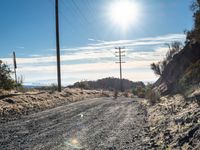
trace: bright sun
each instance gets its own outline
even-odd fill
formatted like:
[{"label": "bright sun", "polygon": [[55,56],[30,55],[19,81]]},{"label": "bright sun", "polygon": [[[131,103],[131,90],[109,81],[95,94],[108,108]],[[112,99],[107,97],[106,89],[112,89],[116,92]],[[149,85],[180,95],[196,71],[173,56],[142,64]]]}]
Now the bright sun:
[{"label": "bright sun", "polygon": [[135,2],[134,2],[130,0],[118,0],[110,5],[109,10],[109,15],[111,19],[112,23],[113,23],[118,26],[125,30],[133,24],[135,24],[137,20],[139,14],[139,10],[138,7]]}]

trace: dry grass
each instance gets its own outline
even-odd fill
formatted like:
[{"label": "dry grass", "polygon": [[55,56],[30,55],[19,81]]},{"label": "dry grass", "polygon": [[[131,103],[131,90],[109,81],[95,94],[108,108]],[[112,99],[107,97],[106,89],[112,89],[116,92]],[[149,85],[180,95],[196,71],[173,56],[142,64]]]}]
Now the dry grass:
[{"label": "dry grass", "polygon": [[0,118],[3,119],[7,118],[11,118],[22,115],[23,114],[28,114],[34,112],[40,111],[46,109],[51,108],[64,104],[78,101],[83,100],[87,98],[92,98],[104,96],[101,91],[92,91],[76,89],[64,89],[61,93],[57,92],[52,93],[46,92],[35,91],[23,93],[18,93],[6,92],[0,91],[1,95],[0,102]]}]

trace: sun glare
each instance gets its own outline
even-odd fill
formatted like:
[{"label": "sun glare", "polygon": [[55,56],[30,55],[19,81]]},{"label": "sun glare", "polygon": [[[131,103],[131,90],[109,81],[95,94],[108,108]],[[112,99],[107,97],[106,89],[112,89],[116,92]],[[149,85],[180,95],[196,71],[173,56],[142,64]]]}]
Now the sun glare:
[{"label": "sun glare", "polygon": [[112,3],[109,8],[109,13],[112,23],[115,23],[113,24],[117,25],[123,29],[126,30],[132,25],[136,23],[138,17],[139,11],[138,5],[132,0],[119,0]]}]

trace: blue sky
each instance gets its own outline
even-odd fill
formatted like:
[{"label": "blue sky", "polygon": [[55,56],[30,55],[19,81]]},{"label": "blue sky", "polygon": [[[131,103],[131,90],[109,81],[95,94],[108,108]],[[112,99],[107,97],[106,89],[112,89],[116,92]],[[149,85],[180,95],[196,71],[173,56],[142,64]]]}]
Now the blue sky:
[{"label": "blue sky", "polygon": [[[130,25],[126,32],[122,31],[117,25],[113,24],[108,15],[110,4],[114,3],[118,0],[60,0],[60,36],[62,68],[62,74],[63,84],[66,85],[81,80],[93,80],[109,76],[118,77],[118,67],[115,63],[114,50],[115,46],[126,46],[126,64],[124,64],[124,77],[136,81],[140,80],[145,81],[155,81],[157,78],[149,68],[149,64],[162,59],[167,50],[164,44],[176,40],[184,42],[185,36],[182,32],[186,29],[191,29],[193,24],[192,13],[189,8],[192,0],[130,0],[132,4],[136,3],[139,10],[139,14],[136,22]],[[0,0],[0,59],[3,59],[12,69],[12,62],[11,55],[13,50],[16,51],[18,66],[18,74],[24,76],[25,84],[50,84],[56,82],[55,53],[55,37],[54,0]]]}]

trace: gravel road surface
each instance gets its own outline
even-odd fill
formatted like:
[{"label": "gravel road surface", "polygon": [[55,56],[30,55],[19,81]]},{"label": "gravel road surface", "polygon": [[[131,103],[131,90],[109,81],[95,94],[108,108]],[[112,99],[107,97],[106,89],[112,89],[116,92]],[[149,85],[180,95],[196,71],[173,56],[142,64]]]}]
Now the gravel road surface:
[{"label": "gravel road surface", "polygon": [[83,150],[122,150],[127,149],[134,150],[145,149],[146,142],[145,141],[148,137],[148,132],[145,121],[145,111],[138,103],[139,99],[118,98],[116,101],[111,98],[97,98],[95,99],[86,100],[58,107],[26,116],[18,120],[0,124],[0,150],[44,150]]}]

